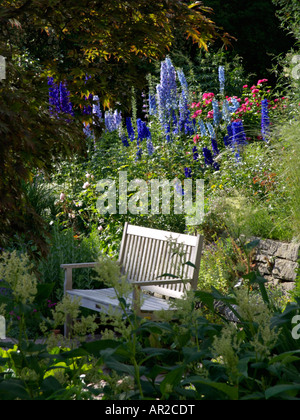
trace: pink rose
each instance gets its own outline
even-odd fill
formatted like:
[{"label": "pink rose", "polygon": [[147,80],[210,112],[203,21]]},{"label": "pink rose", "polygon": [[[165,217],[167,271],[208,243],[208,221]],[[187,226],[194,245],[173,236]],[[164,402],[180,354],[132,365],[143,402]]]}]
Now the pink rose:
[{"label": "pink rose", "polygon": [[200,137],[197,133],[197,135],[195,135],[193,139],[194,143],[198,143],[196,142],[198,141]]}]

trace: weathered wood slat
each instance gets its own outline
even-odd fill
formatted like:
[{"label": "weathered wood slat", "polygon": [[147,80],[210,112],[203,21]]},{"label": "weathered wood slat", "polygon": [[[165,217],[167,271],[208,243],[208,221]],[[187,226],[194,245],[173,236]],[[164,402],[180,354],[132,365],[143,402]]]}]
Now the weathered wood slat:
[{"label": "weathered wood slat", "polygon": [[[99,305],[108,309],[110,306],[114,308],[118,308],[119,306],[117,297],[114,288],[109,288],[107,289],[83,290],[78,289],[66,292],[72,297],[76,297],[81,299],[81,304],[89,302],[92,309],[100,311]],[[159,310],[168,310],[172,309],[170,304],[167,300],[158,298],[150,295],[144,294],[142,298],[141,305],[141,311],[153,312]],[[130,295],[126,300],[129,305],[132,301],[132,295]]]}]

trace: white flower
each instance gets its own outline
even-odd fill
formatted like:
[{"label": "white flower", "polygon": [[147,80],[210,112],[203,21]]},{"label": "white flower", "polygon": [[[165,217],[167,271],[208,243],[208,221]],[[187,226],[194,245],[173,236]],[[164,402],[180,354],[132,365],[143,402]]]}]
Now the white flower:
[{"label": "white flower", "polygon": [[85,182],[83,186],[84,189],[87,189],[90,185],[90,183],[89,182]]}]

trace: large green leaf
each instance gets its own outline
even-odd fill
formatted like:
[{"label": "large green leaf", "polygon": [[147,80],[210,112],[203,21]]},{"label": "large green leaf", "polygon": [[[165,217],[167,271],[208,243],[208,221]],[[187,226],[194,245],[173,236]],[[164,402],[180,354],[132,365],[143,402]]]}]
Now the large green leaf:
[{"label": "large green leaf", "polygon": [[282,399],[287,399],[290,397],[299,397],[300,400],[300,384],[279,384],[281,385],[276,385],[267,389],[265,392],[265,396],[267,400],[268,399],[276,397],[282,397]]}]

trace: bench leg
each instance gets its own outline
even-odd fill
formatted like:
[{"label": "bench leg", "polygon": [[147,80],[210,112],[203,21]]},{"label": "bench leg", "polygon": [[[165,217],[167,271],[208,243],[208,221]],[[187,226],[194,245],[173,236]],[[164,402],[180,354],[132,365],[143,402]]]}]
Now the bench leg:
[{"label": "bench leg", "polygon": [[64,335],[66,338],[70,338],[72,322],[70,317],[71,316],[67,315],[65,324],[64,325]]}]

